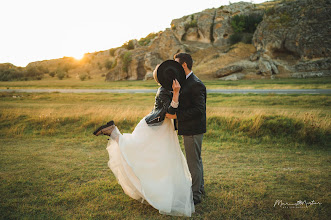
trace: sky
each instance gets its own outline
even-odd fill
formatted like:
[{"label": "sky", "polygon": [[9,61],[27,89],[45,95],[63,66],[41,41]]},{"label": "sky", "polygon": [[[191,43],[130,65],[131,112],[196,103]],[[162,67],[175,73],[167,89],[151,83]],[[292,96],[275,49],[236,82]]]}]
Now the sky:
[{"label": "sky", "polygon": [[0,0],[0,26],[2,30],[0,36],[0,63],[11,63],[15,65],[24,67],[30,62],[60,58],[65,56],[69,57],[82,58],[84,53],[100,51],[121,46],[124,43],[132,39],[139,39],[146,36],[150,33],[162,31],[169,27],[172,20],[210,8],[217,8],[224,5],[241,1],[256,3],[261,3],[267,0],[169,0],[165,1],[141,0],[138,1],[132,0],[23,0]]}]

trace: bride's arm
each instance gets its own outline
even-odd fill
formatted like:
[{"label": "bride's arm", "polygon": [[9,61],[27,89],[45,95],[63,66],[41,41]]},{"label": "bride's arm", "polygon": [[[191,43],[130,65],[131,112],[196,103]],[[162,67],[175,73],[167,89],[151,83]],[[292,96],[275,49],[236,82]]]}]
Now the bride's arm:
[{"label": "bride's arm", "polygon": [[169,113],[166,114],[166,117],[172,119],[176,119],[176,109],[178,108],[179,102],[178,103],[179,97],[179,92],[181,87],[180,86],[180,85],[176,78],[173,82],[172,89],[173,87],[173,97],[170,105],[168,111]]}]

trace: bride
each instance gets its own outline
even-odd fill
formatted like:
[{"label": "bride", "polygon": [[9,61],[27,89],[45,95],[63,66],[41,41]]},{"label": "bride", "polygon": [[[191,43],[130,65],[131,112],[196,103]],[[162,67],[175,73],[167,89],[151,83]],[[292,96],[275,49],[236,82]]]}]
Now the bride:
[{"label": "bride", "polygon": [[156,93],[154,109],[150,114],[146,116],[140,121],[131,134],[121,134],[113,120],[97,129],[93,134],[98,135],[102,134],[110,136],[107,148],[109,155],[109,160],[108,165],[114,174],[126,194],[132,198],[142,202],[147,202],[162,214],[182,216],[190,216],[194,211],[193,197],[191,188],[192,184],[191,177],[186,160],[180,148],[177,134],[175,130],[173,121],[165,117],[166,112],[174,115],[178,105],[178,101],[180,86],[185,78],[184,70],[180,64],[172,60],[167,60],[154,70],[153,75],[156,82],[162,85]]}]

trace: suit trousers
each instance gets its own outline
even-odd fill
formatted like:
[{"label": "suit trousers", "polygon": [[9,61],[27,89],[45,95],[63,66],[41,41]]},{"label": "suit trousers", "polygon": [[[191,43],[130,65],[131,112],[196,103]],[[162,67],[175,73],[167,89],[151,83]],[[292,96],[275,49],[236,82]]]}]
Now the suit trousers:
[{"label": "suit trousers", "polygon": [[201,155],[201,151],[203,136],[203,134],[199,134],[197,135],[183,135],[185,151],[186,153],[186,157],[190,173],[191,173],[192,181],[192,185],[193,197],[194,201],[201,201],[201,197],[202,193],[204,190],[204,186],[203,167]]}]

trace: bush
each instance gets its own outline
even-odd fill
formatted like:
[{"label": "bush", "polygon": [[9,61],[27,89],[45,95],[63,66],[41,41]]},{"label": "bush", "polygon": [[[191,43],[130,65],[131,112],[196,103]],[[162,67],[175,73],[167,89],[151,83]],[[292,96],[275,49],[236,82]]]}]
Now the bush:
[{"label": "bush", "polygon": [[115,52],[117,48],[113,48],[109,50],[109,54],[110,56],[114,56],[115,54]]},{"label": "bush", "polygon": [[123,71],[128,72],[128,69],[129,65],[132,60],[132,56],[131,52],[128,51],[124,53],[123,52],[122,57],[123,64],[122,69]]},{"label": "bush", "polygon": [[42,72],[42,69],[38,67],[34,67],[35,66],[31,67],[27,67],[26,70],[25,74],[26,78],[30,79],[34,79],[41,80],[43,76],[44,72]]},{"label": "bush", "polygon": [[138,41],[139,45],[144,46],[150,45],[149,44],[153,38],[154,39],[158,34],[156,33],[150,33],[150,34],[145,37],[146,38],[142,38]]},{"label": "bush", "polygon": [[56,76],[57,74],[58,79],[62,80],[66,75],[64,71],[62,70],[57,70]]},{"label": "bush", "polygon": [[198,27],[197,26],[197,21],[194,17],[194,15],[191,15],[191,21],[190,22],[185,24],[184,29],[185,27],[185,31],[186,31],[190,28]]},{"label": "bush", "polygon": [[1,69],[0,67],[0,81],[5,81],[22,80],[24,77],[24,71],[21,71],[15,68],[5,68]]},{"label": "bush", "polygon": [[52,71],[53,72],[49,72],[49,74],[52,78],[53,77],[57,74],[56,73]]},{"label": "bush", "polygon": [[229,40],[231,45],[235,44],[239,42],[241,42],[242,38],[242,33],[235,33],[231,35],[230,34]]},{"label": "bush", "polygon": [[27,68],[17,67],[12,64],[6,63],[4,64],[0,64],[0,81],[4,81],[23,80],[30,80],[34,79],[41,80],[43,77],[44,73],[50,72],[48,70],[48,69],[41,66],[28,66]]},{"label": "bush", "polygon": [[86,74],[82,74],[80,75],[79,76],[80,80],[83,81],[87,78],[87,75]]},{"label": "bush", "polygon": [[252,14],[250,15],[238,15],[234,16],[231,20],[231,25],[235,33],[234,34],[230,36],[229,41],[230,39],[230,44],[232,45],[239,42],[243,42],[247,44],[249,44],[252,42],[253,34],[254,33],[256,29],[258,24],[262,21],[263,17],[262,15],[256,14]]},{"label": "bush", "polygon": [[111,69],[112,69],[116,67],[117,65],[117,61],[116,58],[111,67]]},{"label": "bush", "polygon": [[113,64],[114,63],[110,60],[108,60],[105,62],[105,66],[108,70],[112,68]]},{"label": "bush", "polygon": [[245,43],[246,44],[251,44],[252,42],[253,34],[251,33],[243,33],[241,40],[241,42]]},{"label": "bush", "polygon": [[127,42],[122,45],[122,47],[128,50],[130,50],[134,49],[134,44],[133,40],[131,40]]},{"label": "bush", "polygon": [[231,20],[231,25],[234,30],[235,33],[239,33],[243,32],[248,33],[254,33],[258,24],[262,21],[263,17],[264,16],[256,14],[253,14],[249,15],[238,15],[234,16]]}]

